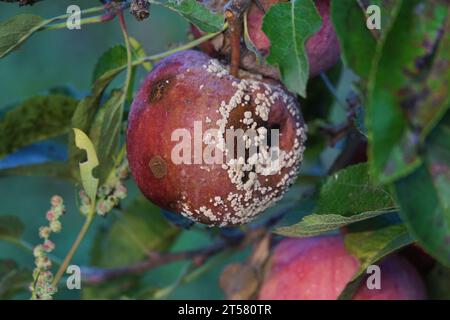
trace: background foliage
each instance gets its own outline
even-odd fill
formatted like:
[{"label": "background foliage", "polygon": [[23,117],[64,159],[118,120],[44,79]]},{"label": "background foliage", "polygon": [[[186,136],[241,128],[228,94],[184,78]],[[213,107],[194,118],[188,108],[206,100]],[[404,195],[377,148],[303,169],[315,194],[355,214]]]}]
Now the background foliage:
[{"label": "background foliage", "polygon": [[[263,28],[273,44],[268,62],[279,66],[282,80],[290,90],[299,94],[303,112],[310,128],[307,153],[298,182],[278,205],[249,227],[219,230],[189,223],[161,210],[142,198],[131,180],[127,181],[128,197],[104,218],[97,217],[73,258],[73,262],[87,267],[87,275],[95,277],[97,268],[114,268],[146,261],[148,252],[177,252],[198,249],[200,244],[211,244],[220,239],[235,239],[242,233],[251,235],[253,228],[273,217],[277,224],[271,230],[275,240],[282,236],[311,236],[346,228],[346,248],[361,261],[361,269],[340,297],[348,299],[363,276],[364,268],[389,254],[415,243],[426,251],[436,263],[427,276],[431,298],[450,298],[450,288],[444,284],[450,275],[450,106],[450,8],[447,0],[410,0],[368,1],[382,6],[382,31],[371,31],[365,27],[366,16],[359,0],[332,0],[331,16],[342,48],[342,62],[326,73],[308,81],[308,66],[303,44],[306,38],[318,30],[321,20],[311,0],[299,0],[273,7],[265,17]],[[127,111],[134,90],[151,66],[150,60],[129,70],[130,80],[124,88],[127,53],[117,19],[94,26],[84,25],[81,31],[56,30],[36,33],[12,52],[19,39],[46,22],[45,18],[61,15],[72,1],[61,0],[56,4],[45,1],[36,6],[21,8],[0,2],[0,68],[0,108],[0,236],[0,247],[0,298],[27,298],[33,260],[30,248],[39,241],[37,230],[44,222],[49,198],[56,193],[64,198],[68,214],[62,217],[63,232],[51,237],[56,244],[55,257],[65,257],[85,218],[79,211],[74,181],[89,195],[96,194],[97,186],[110,182],[122,139],[122,114]],[[260,268],[269,255],[265,238],[255,245],[229,249],[225,247],[198,266],[189,261],[177,262],[151,269],[142,275],[130,274],[85,287],[81,292],[59,288],[58,298],[195,298],[252,297],[259,281],[249,270]],[[189,21],[208,32],[221,32],[223,20],[220,15],[210,13],[193,0],[152,5],[150,20],[138,22],[130,15],[125,14],[134,60],[169,50],[189,41]],[[92,178],[90,167],[80,172],[78,164],[84,155],[77,147],[96,149],[87,157],[101,164]],[[227,274],[240,274],[248,292],[228,284]],[[81,128],[90,137],[71,134],[71,127]],[[83,9],[92,5],[92,1],[77,1]],[[35,14],[22,20],[17,14]],[[336,134],[335,128],[342,128],[342,134]],[[292,37],[295,45],[285,44]]]}]

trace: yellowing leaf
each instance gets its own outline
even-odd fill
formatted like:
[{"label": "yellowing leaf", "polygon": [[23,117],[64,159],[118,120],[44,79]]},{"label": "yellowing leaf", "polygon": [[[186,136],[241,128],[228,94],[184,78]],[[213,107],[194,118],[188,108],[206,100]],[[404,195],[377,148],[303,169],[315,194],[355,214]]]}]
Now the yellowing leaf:
[{"label": "yellowing leaf", "polygon": [[99,163],[95,149],[92,142],[86,134],[82,131],[76,128],[73,128],[74,133],[75,137],[75,143],[78,148],[86,151],[87,159],[86,161],[79,164],[80,172],[81,179],[83,187],[87,195],[90,198],[92,209],[95,205],[96,194],[98,188],[99,180],[93,176],[93,169],[99,165]]}]

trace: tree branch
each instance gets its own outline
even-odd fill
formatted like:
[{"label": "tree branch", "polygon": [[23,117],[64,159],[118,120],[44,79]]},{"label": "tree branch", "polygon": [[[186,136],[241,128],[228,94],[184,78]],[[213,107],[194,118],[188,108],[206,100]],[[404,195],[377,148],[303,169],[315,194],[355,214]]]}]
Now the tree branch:
[{"label": "tree branch", "polygon": [[257,241],[267,234],[268,230],[279,221],[286,214],[289,209],[284,209],[262,223],[250,227],[248,231],[244,233],[239,232],[234,235],[223,238],[209,246],[198,249],[179,252],[167,253],[163,253],[153,252],[149,253],[148,259],[131,265],[117,268],[111,268],[83,267],[81,269],[82,279],[84,283],[93,284],[99,284],[111,279],[113,279],[127,275],[137,275],[158,267],[175,262],[185,260],[192,260],[195,265],[200,265],[213,256],[218,253],[228,249],[233,249],[240,250],[248,245]]}]

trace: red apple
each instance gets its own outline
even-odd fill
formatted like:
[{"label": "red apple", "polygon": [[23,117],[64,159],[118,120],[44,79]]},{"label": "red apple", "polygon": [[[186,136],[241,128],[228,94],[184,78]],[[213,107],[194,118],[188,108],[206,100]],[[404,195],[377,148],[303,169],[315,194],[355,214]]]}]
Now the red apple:
[{"label": "red apple", "polygon": [[[164,208],[184,215],[194,220],[207,224],[220,226],[241,224],[250,221],[280,198],[296,178],[304,150],[305,128],[297,100],[278,83],[265,81],[259,77],[244,72],[242,79],[230,75],[227,68],[203,53],[191,50],[177,53],[160,61],[148,75],[134,99],[129,116],[127,136],[127,151],[131,172],[143,194],[154,203]],[[268,135],[272,130],[279,131],[279,166],[265,166],[258,161],[268,156],[270,151],[276,151],[273,139]],[[233,130],[242,129],[243,136],[230,139],[226,135]],[[240,156],[234,155],[238,150],[236,146],[229,147],[230,141],[244,145]],[[254,146],[257,152],[256,156],[250,152]],[[246,132],[256,132],[257,136],[252,136]]]},{"label": "red apple", "polygon": [[[333,300],[338,298],[340,294],[358,270],[359,266],[359,261],[347,252],[341,236],[319,236],[317,237],[284,239],[276,248],[271,259],[269,269],[259,295],[259,299],[287,299],[310,300]],[[424,283],[415,269],[407,260],[397,254],[393,254],[382,260],[379,266],[381,270],[381,289],[369,290],[364,280],[354,295],[354,300],[412,300],[425,299],[426,295]]]}]

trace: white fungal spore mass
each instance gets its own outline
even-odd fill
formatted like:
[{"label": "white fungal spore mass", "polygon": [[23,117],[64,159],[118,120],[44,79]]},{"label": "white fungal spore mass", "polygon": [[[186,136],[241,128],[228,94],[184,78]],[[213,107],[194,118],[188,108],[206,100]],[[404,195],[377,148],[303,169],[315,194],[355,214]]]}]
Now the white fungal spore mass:
[{"label": "white fungal spore mass", "polygon": [[[224,197],[215,195],[209,199],[208,204],[199,208],[191,208],[188,201],[182,202],[183,214],[191,219],[197,215],[206,216],[212,224],[223,226],[247,223],[275,202],[280,199],[296,179],[303,156],[307,129],[302,120],[296,101],[279,85],[269,84],[261,81],[256,77],[248,77],[244,79],[238,79],[231,76],[228,70],[218,60],[210,59],[208,64],[204,64],[203,68],[214,76],[221,79],[225,77],[233,79],[232,86],[236,89],[228,101],[222,101],[217,107],[217,119],[206,118],[205,122],[211,125],[215,123],[218,129],[218,136],[214,139],[217,148],[223,151],[226,156],[226,162],[220,166],[220,170],[225,170],[235,189]],[[271,118],[271,108],[277,103],[283,103],[295,122],[293,145],[287,150],[269,144],[267,140],[270,134],[267,125]],[[234,128],[230,121],[233,114],[244,109],[239,123],[246,129],[252,129],[256,133],[254,136],[244,135],[243,138],[246,150],[257,150],[258,152],[245,157],[230,157],[235,151],[227,148],[226,133],[227,129]],[[272,160],[274,153],[276,160]],[[208,142],[212,139],[207,138]]]}]

